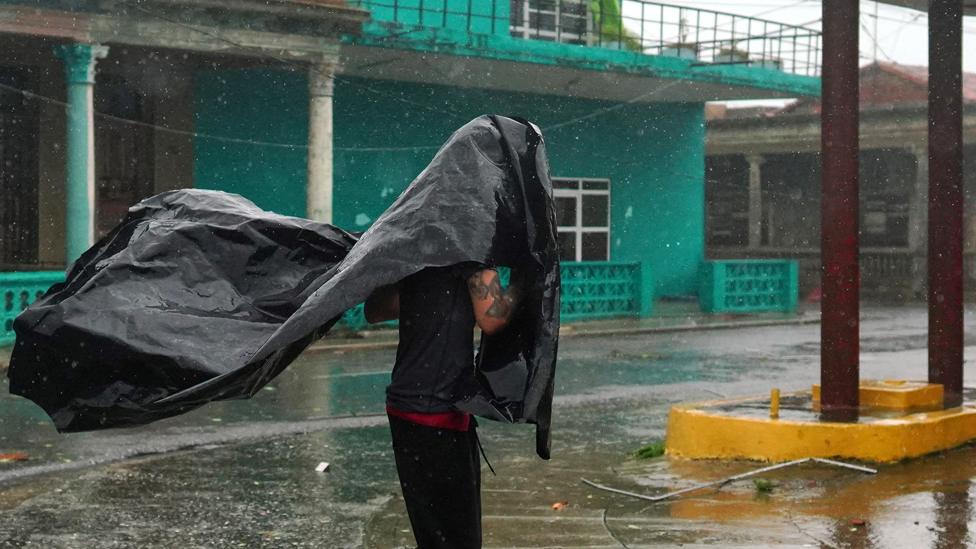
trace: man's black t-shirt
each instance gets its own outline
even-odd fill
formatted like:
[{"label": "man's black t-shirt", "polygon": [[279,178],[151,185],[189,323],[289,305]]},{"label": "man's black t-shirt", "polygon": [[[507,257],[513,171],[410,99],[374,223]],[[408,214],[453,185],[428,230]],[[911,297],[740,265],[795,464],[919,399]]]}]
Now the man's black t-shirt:
[{"label": "man's black t-shirt", "polygon": [[470,276],[485,267],[476,263],[465,263],[453,266],[427,268],[403,280],[399,285],[399,342],[391,383],[387,390],[387,404],[395,409],[409,412],[440,413],[453,410],[453,404],[463,397],[459,392],[473,376],[474,360],[473,332],[475,321],[467,281]]}]

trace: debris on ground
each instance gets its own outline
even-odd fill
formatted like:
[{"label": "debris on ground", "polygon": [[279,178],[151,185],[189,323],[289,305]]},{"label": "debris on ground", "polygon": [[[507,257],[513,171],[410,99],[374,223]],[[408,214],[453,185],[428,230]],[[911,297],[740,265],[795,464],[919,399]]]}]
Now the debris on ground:
[{"label": "debris on ground", "polygon": [[556,502],[552,504],[551,508],[556,511],[560,511],[567,507],[570,503],[567,501],[559,501],[561,502]]},{"label": "debris on ground", "polygon": [[326,462],[320,462],[315,469],[315,471],[320,473],[328,471],[330,467],[330,463]]},{"label": "debris on ground", "polygon": [[772,492],[776,485],[773,481],[766,479],[758,478],[754,478],[753,482],[756,492],[762,494],[768,494]]},{"label": "debris on ground", "polygon": [[665,451],[665,441],[656,441],[638,449],[635,453],[635,457],[638,459],[650,459],[659,457],[664,455]]},{"label": "debris on ground", "polygon": [[861,527],[866,525],[866,521],[863,519],[859,518],[855,518],[850,521],[851,526],[857,527]]},{"label": "debris on ground", "polygon": [[680,495],[711,487],[721,487],[732,482],[752,477],[756,475],[806,463],[813,463],[833,466],[869,474],[877,474],[878,470],[869,467],[821,458],[804,458],[764,467],[728,477],[695,485],[656,496],[645,495],[618,489],[597,484],[584,478],[580,478],[584,484],[603,491],[624,495],[635,498],[653,502],[659,502]]},{"label": "debris on ground", "polygon": [[25,461],[29,460],[29,455],[24,452],[13,452],[9,453],[0,453],[0,463],[10,462]]}]

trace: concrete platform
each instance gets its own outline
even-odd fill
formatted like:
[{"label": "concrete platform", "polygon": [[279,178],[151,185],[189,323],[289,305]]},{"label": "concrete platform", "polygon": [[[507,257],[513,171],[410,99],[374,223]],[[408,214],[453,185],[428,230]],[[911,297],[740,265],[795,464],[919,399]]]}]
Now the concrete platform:
[{"label": "concrete platform", "polygon": [[819,403],[815,390],[788,394],[781,397],[778,417],[770,417],[771,397],[759,397],[711,401],[673,406],[669,415],[667,433],[667,454],[674,457],[697,459],[745,459],[774,462],[813,457],[853,459],[874,462],[892,462],[921,456],[956,447],[976,439],[976,394],[971,388],[966,391],[966,402],[962,407],[941,410],[941,398],[934,400],[933,395],[941,395],[941,387],[918,382],[862,381],[861,391],[874,396],[862,401],[882,405],[862,405],[860,420],[850,423],[821,421],[818,413]]}]

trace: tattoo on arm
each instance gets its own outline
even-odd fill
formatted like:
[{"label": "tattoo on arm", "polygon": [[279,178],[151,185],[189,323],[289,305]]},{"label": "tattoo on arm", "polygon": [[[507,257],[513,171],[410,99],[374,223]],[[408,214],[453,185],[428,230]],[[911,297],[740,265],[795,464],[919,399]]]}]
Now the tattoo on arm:
[{"label": "tattoo on arm", "polygon": [[515,288],[511,286],[504,290],[502,289],[496,272],[492,272],[487,283],[484,281],[481,273],[477,273],[469,279],[469,286],[473,294],[479,299],[486,299],[490,297],[492,299],[492,303],[485,313],[487,317],[508,319],[510,317],[515,307],[517,301],[517,297]]},{"label": "tattoo on arm", "polygon": [[469,288],[473,295],[480,299],[486,299],[489,295],[489,286],[483,282],[480,271],[471,276],[468,281]]}]

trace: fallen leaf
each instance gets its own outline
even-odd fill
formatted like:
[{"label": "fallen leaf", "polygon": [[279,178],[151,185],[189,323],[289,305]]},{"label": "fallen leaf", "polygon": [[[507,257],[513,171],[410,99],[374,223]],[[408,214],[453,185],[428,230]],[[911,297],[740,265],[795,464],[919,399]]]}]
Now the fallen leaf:
[{"label": "fallen leaf", "polygon": [[557,511],[561,511],[562,510],[569,505],[569,501],[560,501],[562,502],[557,502],[552,504],[552,509]]},{"label": "fallen leaf", "polygon": [[14,452],[10,453],[4,453],[0,454],[0,462],[26,461],[30,458],[27,453],[23,452]]}]

